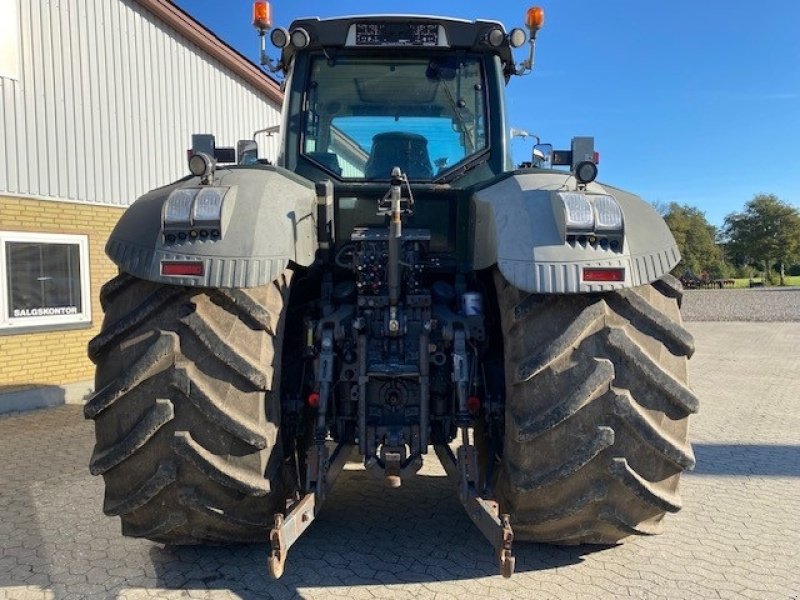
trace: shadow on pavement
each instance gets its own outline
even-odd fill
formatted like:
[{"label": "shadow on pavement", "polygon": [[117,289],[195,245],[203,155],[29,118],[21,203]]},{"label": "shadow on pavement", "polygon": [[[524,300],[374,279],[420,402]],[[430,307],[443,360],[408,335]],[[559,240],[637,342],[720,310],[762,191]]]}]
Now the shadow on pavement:
[{"label": "shadow on pavement", "polygon": [[720,475],[739,476],[744,475],[786,477],[800,477],[800,445],[738,444],[693,444],[697,465],[692,474],[697,475]]},{"label": "shadow on pavement", "polygon": [[[0,492],[0,534],[2,550],[0,557],[0,593],[6,590],[11,598],[16,594],[23,595],[25,586],[45,586],[50,583],[49,572],[51,562],[50,549],[46,547],[44,537],[39,523],[35,498],[28,488],[20,486],[15,490],[13,495]],[[0,482],[7,484],[1,476]]]},{"label": "shadow on pavement", "polygon": [[[267,544],[218,548],[198,547],[153,547],[150,554],[160,585],[170,589],[207,589],[226,590],[246,599],[303,597],[304,592],[320,588],[345,588],[365,585],[420,584],[497,576],[497,568],[491,548],[471,522],[457,499],[455,491],[445,476],[421,475],[407,479],[399,490],[390,490],[361,470],[344,471],[318,519],[289,553],[285,575],[277,582],[269,579],[266,572]],[[697,475],[800,477],[800,446],[757,444],[696,444]],[[582,562],[586,556],[609,548],[595,546],[559,547],[518,542],[515,547],[517,573],[544,571]]]},{"label": "shadow on pavement", "polygon": [[[220,548],[198,547],[152,547],[150,554],[160,586],[170,589],[210,589],[227,590],[245,599],[302,597],[303,589],[438,582],[499,576],[492,548],[468,518],[446,477],[419,476],[408,479],[399,490],[389,490],[362,471],[345,471],[317,520],[289,552],[284,576],[276,582],[268,578],[266,566],[269,545],[236,546]],[[608,548],[595,546],[556,547],[534,544],[516,543],[516,573],[548,570],[581,562],[584,556]]]},{"label": "shadow on pavement", "polygon": [[74,416],[82,409],[76,406],[62,406],[54,409],[0,415],[0,533],[0,597],[21,598],[44,596],[39,590],[49,590],[49,596],[57,599],[64,595],[59,580],[65,573],[68,577],[71,556],[65,549],[56,547],[54,537],[62,534],[69,539],[83,540],[79,527],[71,528],[73,514],[82,508],[83,502],[76,502],[76,506],[66,506],[65,493],[70,492],[76,478],[83,477],[84,469],[76,465],[58,464],[60,458],[73,463],[78,455],[83,462],[88,454],[87,444],[75,442],[67,449],[58,442],[63,438],[80,439],[80,422],[76,428]]}]

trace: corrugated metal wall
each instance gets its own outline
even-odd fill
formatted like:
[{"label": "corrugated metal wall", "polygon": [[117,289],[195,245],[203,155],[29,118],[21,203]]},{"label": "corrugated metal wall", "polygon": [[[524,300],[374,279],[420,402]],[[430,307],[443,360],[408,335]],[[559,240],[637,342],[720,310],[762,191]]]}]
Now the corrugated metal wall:
[{"label": "corrugated metal wall", "polygon": [[[218,146],[234,146],[237,140],[252,136],[253,131],[280,123],[279,108],[157,19],[131,0],[18,0],[21,46],[21,80],[0,79],[0,194],[31,196],[127,206],[142,193],[186,175],[186,153],[192,133],[215,133]],[[259,137],[263,155],[275,160],[277,138]]]}]

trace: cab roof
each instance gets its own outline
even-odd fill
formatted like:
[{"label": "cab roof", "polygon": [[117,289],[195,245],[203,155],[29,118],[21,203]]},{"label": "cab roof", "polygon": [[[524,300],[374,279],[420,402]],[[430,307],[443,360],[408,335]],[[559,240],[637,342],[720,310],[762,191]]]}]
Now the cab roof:
[{"label": "cab roof", "polygon": [[[373,52],[377,50],[401,49],[405,52],[457,49],[496,54],[507,64],[513,64],[513,59],[507,37],[500,46],[495,47],[488,44],[488,33],[494,29],[499,29],[505,34],[503,23],[491,20],[468,20],[428,15],[412,15],[390,14],[347,16],[322,19],[315,17],[297,19],[290,25],[289,32],[302,28],[309,34],[310,43],[303,51],[342,49],[358,52]],[[298,50],[290,44],[283,51],[281,60],[287,65]]]}]

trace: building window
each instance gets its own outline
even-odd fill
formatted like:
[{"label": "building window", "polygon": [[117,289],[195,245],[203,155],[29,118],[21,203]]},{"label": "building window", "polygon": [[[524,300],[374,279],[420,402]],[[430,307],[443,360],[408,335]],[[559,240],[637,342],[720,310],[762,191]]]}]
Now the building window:
[{"label": "building window", "polygon": [[88,238],[84,235],[73,235],[9,232],[0,231],[0,317],[0,329],[4,333],[33,329],[60,329],[89,323],[91,319],[89,287]]},{"label": "building window", "polygon": [[17,14],[17,0],[0,0],[0,77],[20,80],[19,70],[20,60],[19,24]]}]

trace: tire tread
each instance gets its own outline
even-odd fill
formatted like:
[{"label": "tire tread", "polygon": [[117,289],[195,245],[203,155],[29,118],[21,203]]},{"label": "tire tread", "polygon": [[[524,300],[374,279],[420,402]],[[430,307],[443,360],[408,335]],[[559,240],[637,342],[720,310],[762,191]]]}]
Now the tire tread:
[{"label": "tire tread", "polygon": [[274,513],[284,508],[283,453],[279,432],[279,391],[272,375],[280,366],[280,349],[291,274],[288,270],[275,283],[248,290],[205,290],[165,286],[122,274],[102,288],[106,312],[102,331],[89,345],[96,364],[96,392],[86,405],[85,416],[94,421],[97,440],[90,471],[104,476],[106,487],[104,513],[121,518],[123,534],[172,544],[257,542],[265,539],[265,524],[272,524]]},{"label": "tire tread", "polygon": [[510,513],[516,539],[561,544],[616,543],[628,535],[651,535],[661,532],[664,514],[682,508],[677,489],[680,472],[694,467],[694,455],[687,439],[687,418],[698,410],[699,400],[686,383],[686,362],[694,351],[694,339],[681,323],[678,305],[682,292],[679,282],[669,277],[651,286],[593,295],[559,297],[524,294],[511,286],[496,270],[495,281],[504,335],[506,370],[506,434],[496,489],[502,511]]}]

